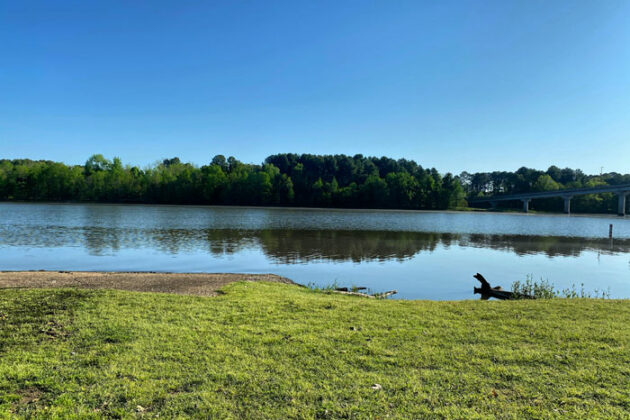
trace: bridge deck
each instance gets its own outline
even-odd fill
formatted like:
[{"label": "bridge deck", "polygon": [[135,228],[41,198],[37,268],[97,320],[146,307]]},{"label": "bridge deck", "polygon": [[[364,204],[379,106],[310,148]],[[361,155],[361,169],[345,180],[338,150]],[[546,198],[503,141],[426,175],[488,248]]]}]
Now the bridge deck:
[{"label": "bridge deck", "polygon": [[545,198],[558,197],[569,198],[573,196],[580,195],[603,193],[612,193],[622,195],[630,195],[630,184],[621,184],[619,185],[594,187],[590,188],[568,189],[539,192],[534,192],[505,195],[496,195],[488,197],[471,199],[467,201],[470,203],[491,202],[517,200],[529,200],[539,198]]}]

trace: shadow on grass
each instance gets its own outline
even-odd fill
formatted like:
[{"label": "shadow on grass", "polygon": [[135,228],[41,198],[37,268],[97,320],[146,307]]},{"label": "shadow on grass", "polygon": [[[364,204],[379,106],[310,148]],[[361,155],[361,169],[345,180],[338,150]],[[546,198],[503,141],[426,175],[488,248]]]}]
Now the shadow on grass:
[{"label": "shadow on grass", "polygon": [[44,340],[53,340],[66,339],[69,334],[69,328],[72,322],[73,314],[77,307],[89,299],[90,294],[86,291],[74,290],[41,290],[25,293],[20,290],[0,290],[0,314],[0,355],[16,348],[22,348],[39,343]]}]

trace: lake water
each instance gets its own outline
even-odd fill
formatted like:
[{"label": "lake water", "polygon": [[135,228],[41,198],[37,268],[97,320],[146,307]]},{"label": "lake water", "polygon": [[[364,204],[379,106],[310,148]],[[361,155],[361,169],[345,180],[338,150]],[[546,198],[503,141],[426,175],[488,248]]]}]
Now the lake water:
[{"label": "lake water", "polygon": [[[529,274],[536,280],[545,279],[560,289],[583,284],[586,291],[609,290],[611,297],[630,298],[630,219],[611,216],[596,217],[482,213],[220,207],[85,204],[38,204],[0,203],[0,270],[40,270],[207,272],[273,273],[288,277],[301,284],[354,286],[365,286],[375,292],[398,289],[398,298],[452,300],[473,298],[474,274],[479,271],[492,283],[508,289],[514,280],[524,280]],[[611,222],[614,226],[614,241],[607,238]]]}]

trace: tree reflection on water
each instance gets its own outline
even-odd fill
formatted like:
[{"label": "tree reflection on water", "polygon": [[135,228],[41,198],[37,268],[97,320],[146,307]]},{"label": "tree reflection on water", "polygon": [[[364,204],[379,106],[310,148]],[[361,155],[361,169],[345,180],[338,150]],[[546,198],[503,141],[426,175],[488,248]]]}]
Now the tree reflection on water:
[{"label": "tree reflection on water", "polygon": [[271,229],[259,230],[219,229],[192,229],[118,228],[95,226],[54,226],[0,227],[0,246],[57,247],[85,247],[91,255],[113,254],[122,249],[151,248],[163,253],[172,254],[194,251],[206,251],[213,255],[226,255],[235,254],[246,249],[259,249],[269,258],[278,263],[299,264],[317,260],[339,262],[389,261],[394,260],[403,261],[423,252],[432,252],[438,247],[467,247],[495,249],[520,255],[543,254],[550,257],[565,256],[578,256],[585,251],[594,251],[611,254],[630,252],[630,239],[611,240],[552,236],[465,234],[384,231]]}]

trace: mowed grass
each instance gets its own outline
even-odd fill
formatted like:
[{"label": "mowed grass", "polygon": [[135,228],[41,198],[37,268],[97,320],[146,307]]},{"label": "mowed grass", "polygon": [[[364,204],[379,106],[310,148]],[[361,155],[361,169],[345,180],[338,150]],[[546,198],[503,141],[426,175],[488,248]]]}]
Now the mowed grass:
[{"label": "mowed grass", "polygon": [[113,417],[278,418],[630,418],[630,301],[597,300],[481,301],[445,302],[376,300],[325,293],[288,285],[264,283],[234,283],[224,288],[224,295],[212,298],[116,291],[74,290],[0,290],[0,417]]}]

